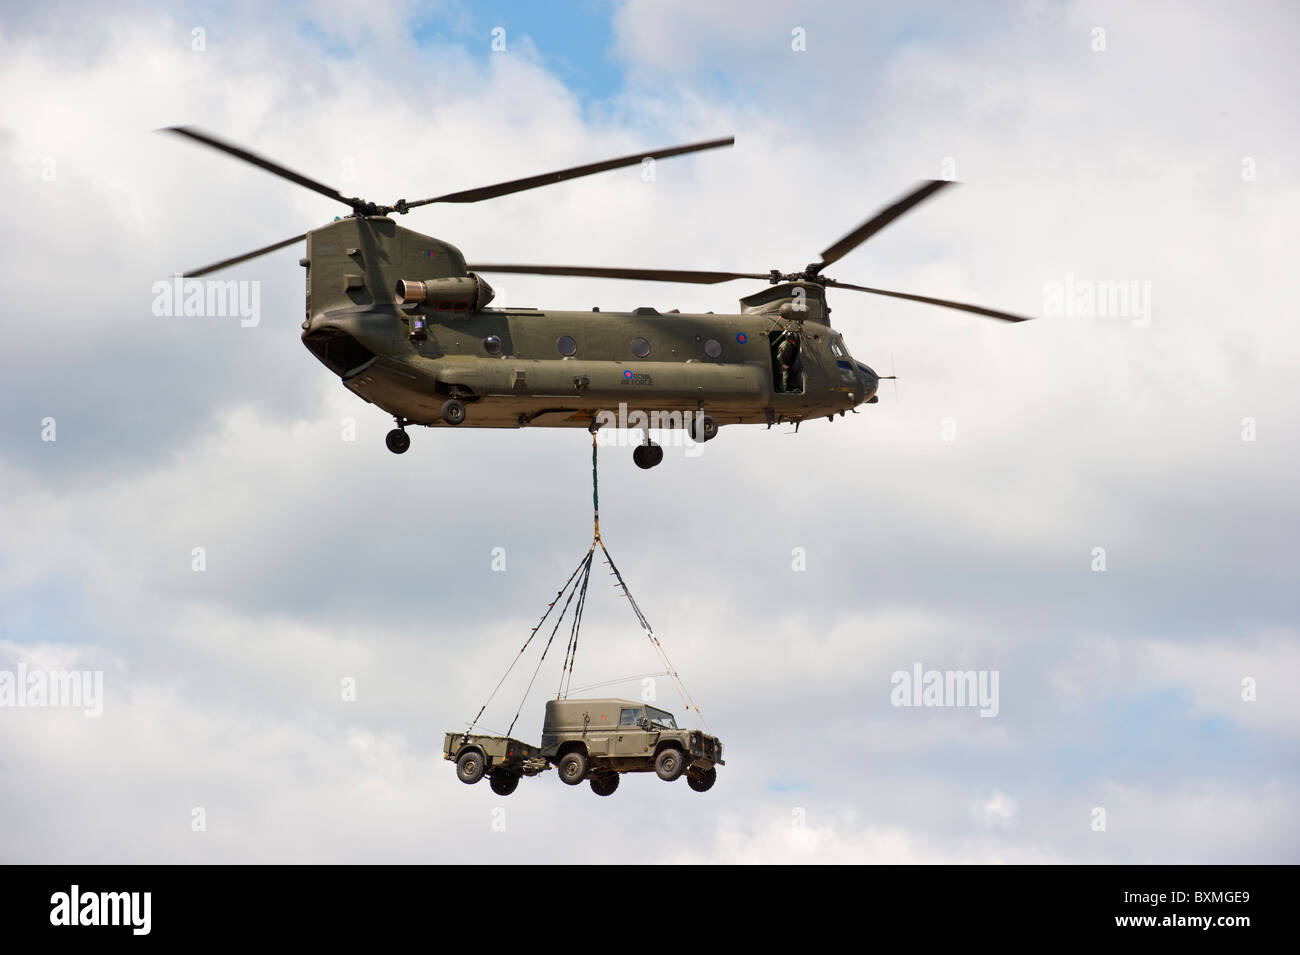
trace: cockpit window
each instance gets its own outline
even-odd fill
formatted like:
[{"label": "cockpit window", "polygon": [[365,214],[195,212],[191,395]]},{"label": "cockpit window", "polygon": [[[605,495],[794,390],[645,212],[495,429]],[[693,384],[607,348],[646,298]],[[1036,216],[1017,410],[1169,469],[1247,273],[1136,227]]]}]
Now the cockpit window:
[{"label": "cockpit window", "polygon": [[642,711],[638,709],[621,709],[620,726],[628,727],[637,725],[637,720],[641,717]]},{"label": "cockpit window", "polygon": [[673,715],[665,711],[652,707],[647,707],[647,714],[651,722],[662,727],[670,729],[677,729]]},{"label": "cockpit window", "polygon": [[840,339],[836,338],[830,338],[830,348],[834,356],[841,359],[846,354]]}]

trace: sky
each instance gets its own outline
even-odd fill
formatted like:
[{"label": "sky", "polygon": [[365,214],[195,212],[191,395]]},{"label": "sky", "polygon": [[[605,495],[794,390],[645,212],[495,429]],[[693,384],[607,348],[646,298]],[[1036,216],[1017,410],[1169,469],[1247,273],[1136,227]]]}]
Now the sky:
[{"label": "sky", "polygon": [[[1296,11],[1285,3],[734,3],[650,2],[355,4],[123,4],[110,15],[68,3],[0,6],[0,152],[5,189],[0,429],[0,672],[99,672],[103,709],[0,706],[0,861],[20,862],[1264,863],[1300,860],[1297,533],[1297,240]],[[695,457],[669,446],[662,466],[641,472],[625,446],[601,450],[602,537],[727,755],[710,793],[634,774],[608,800],[540,775],[506,798],[457,782],[441,741],[473,717],[591,541],[589,436],[582,430],[412,430],[412,450],[396,457],[382,446],[391,420],[354,397],[300,345],[303,248],[294,245],[222,273],[259,288],[260,319],[155,315],[155,282],[325,224],[342,210],[325,198],[154,129],[195,124],[322,181],[381,202],[441,193],[664,146],[734,134],[734,148],[659,162],[652,183],[636,167],[472,205],[420,208],[399,223],[453,243],[471,260],[789,272],[924,178],[960,180],[834,265],[834,278],[1037,315],[1016,326],[893,299],[832,292],[833,321],[856,358],[897,377],[863,413],[792,428],[727,427]],[[501,304],[729,312],[755,288],[489,275]],[[575,687],[657,671],[657,660],[610,579],[594,572]],[[996,707],[898,705],[897,683],[914,669],[996,676]],[[535,742],[559,663],[550,656],[515,733]],[[1080,293],[1115,282],[1135,293],[1119,314],[1088,314]],[[483,720],[504,729],[524,694],[514,674]],[[686,717],[669,681],[656,678],[656,704]],[[641,697],[639,678],[594,691]]]}]

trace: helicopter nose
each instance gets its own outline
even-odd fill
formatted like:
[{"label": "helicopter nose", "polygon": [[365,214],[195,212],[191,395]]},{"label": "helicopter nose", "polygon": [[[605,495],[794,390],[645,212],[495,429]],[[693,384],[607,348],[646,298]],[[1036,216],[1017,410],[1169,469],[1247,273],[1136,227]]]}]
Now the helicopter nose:
[{"label": "helicopter nose", "polygon": [[862,392],[861,403],[869,402],[876,396],[879,386],[879,376],[870,368],[858,361],[857,367],[862,386]]}]

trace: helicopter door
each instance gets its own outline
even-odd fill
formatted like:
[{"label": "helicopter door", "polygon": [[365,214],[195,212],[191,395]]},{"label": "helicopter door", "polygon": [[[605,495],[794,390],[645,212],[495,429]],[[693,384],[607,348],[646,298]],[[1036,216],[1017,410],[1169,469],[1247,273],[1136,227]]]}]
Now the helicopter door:
[{"label": "helicopter door", "polygon": [[769,333],[773,387],[773,395],[802,395],[805,390],[805,384],[801,335],[793,335],[788,340],[791,344],[786,344],[786,329],[776,329]]}]

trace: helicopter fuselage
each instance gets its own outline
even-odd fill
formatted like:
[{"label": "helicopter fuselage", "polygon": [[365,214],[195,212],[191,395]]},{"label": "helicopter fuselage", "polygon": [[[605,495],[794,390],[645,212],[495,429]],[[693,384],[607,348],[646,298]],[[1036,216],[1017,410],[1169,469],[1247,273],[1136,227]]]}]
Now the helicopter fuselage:
[{"label": "helicopter fuselage", "polygon": [[[355,394],[406,423],[444,426],[443,404],[454,397],[467,406],[462,427],[591,427],[603,412],[621,422],[637,412],[672,423],[677,412],[708,413],[719,425],[803,420],[840,414],[875,398],[879,376],[850,357],[841,337],[830,325],[822,288],[810,283],[786,283],[745,298],[739,314],[661,312],[649,307],[628,312],[568,311],[488,306],[493,290],[467,268],[459,250],[442,241],[400,227],[385,217],[347,217],[308,234],[307,312],[302,337],[305,345]],[[799,343],[793,369],[783,376],[776,345],[788,329]],[[400,294],[399,283],[419,287],[419,294]]]}]

